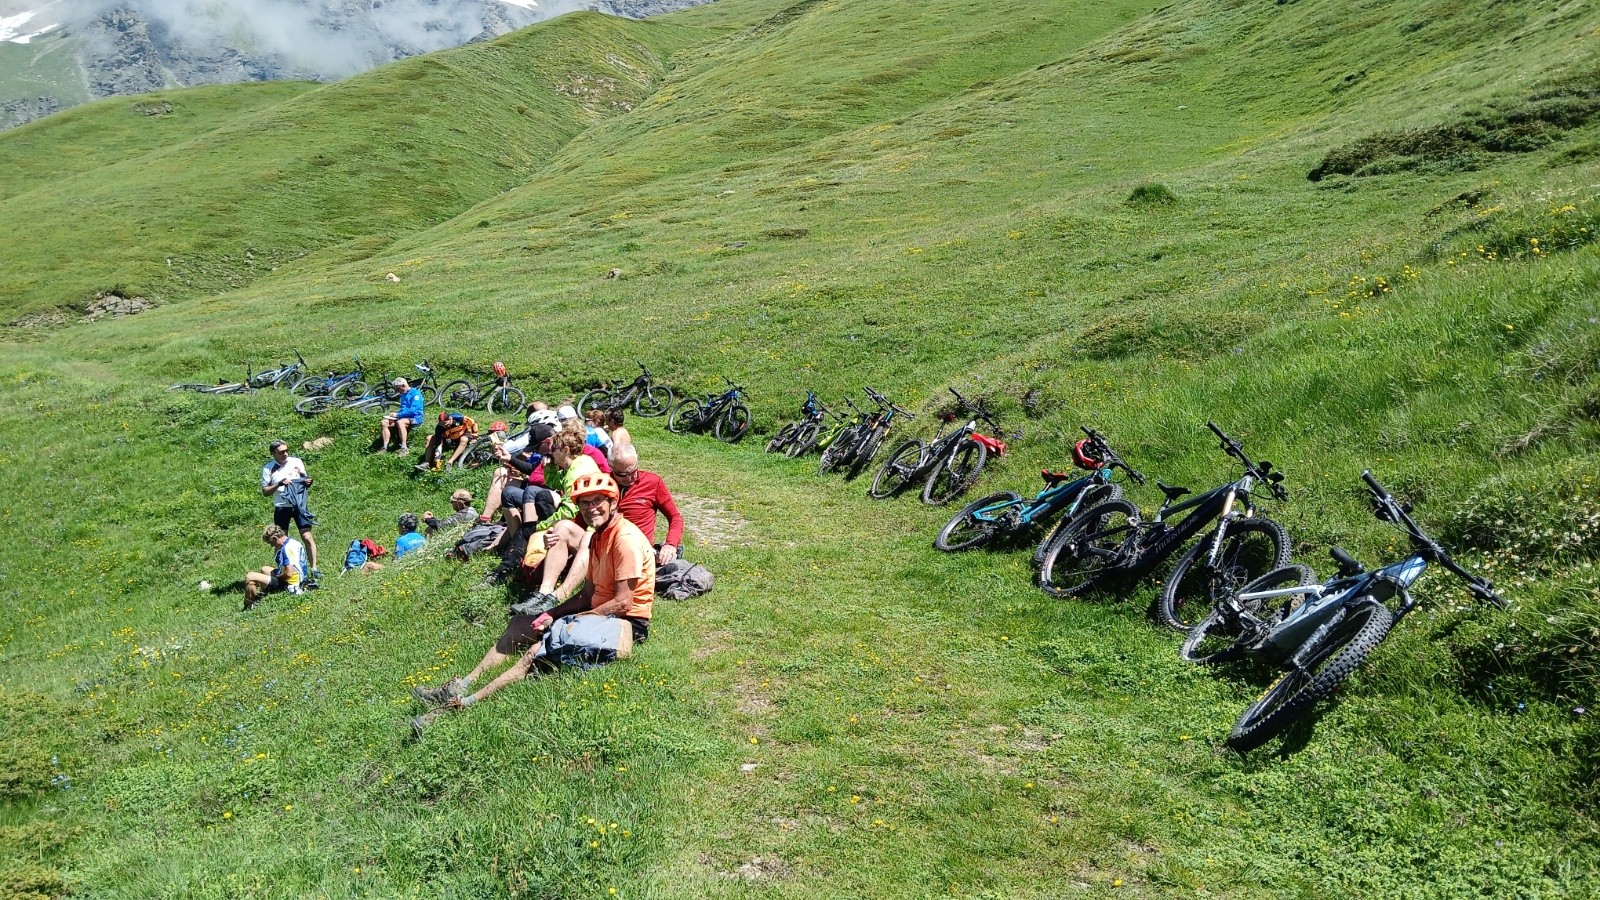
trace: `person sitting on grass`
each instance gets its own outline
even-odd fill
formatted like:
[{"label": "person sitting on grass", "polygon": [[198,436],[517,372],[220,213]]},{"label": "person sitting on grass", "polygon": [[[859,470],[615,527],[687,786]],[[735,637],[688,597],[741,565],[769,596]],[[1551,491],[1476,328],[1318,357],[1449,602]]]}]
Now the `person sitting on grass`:
[{"label": "person sitting on grass", "polygon": [[397,559],[421,549],[426,543],[426,537],[418,532],[418,517],[413,512],[400,515],[397,522],[398,530],[394,554]]},{"label": "person sitting on grass", "polygon": [[454,514],[440,521],[431,510],[423,513],[423,521],[426,527],[426,536],[430,538],[442,530],[459,526],[469,525],[478,520],[478,513],[471,505],[474,496],[468,489],[457,489],[451,495],[449,500]]},{"label": "person sitting on grass", "polygon": [[275,550],[275,565],[245,574],[245,597],[243,608],[248,610],[258,603],[264,594],[279,591],[295,594],[303,593],[307,571],[303,545],[298,541],[288,537],[285,529],[275,524],[266,527],[261,539]]},{"label": "person sitting on grass", "polygon": [[[500,689],[527,676],[535,665],[547,666],[559,660],[573,658],[588,662],[604,661],[615,653],[596,644],[555,643],[557,634],[571,641],[573,631],[566,627],[579,618],[598,617],[616,622],[617,629],[628,628],[626,638],[641,644],[648,638],[654,595],[655,569],[654,553],[646,536],[618,512],[619,489],[612,477],[598,473],[577,478],[570,491],[593,530],[586,538],[570,572],[559,588],[559,596],[567,598],[554,607],[540,612],[532,600],[516,606],[504,632],[475,668],[464,677],[453,678],[436,688],[415,687],[412,695],[422,703],[442,706],[412,720],[417,735],[446,710],[462,710],[487,698]],[[508,661],[521,649],[527,648],[513,665],[476,692],[467,693],[480,677]]]},{"label": "person sitting on grass", "polygon": [[[530,457],[512,457],[507,461],[518,470],[527,472],[528,480],[522,487],[508,486],[504,493],[507,512],[507,528],[497,549],[502,555],[502,563],[485,576],[479,587],[493,587],[507,580],[516,573],[526,552],[526,542],[535,532],[548,529],[575,516],[578,508],[568,494],[569,486],[580,476],[599,473],[598,467],[585,452],[580,430],[568,429],[543,439],[538,446],[548,450],[548,458],[537,452]],[[571,554],[564,554],[556,563],[546,565],[547,581],[542,587],[547,592],[569,560]],[[548,433],[548,426],[535,426],[535,432],[541,436]],[[518,507],[514,516],[510,511],[514,505]],[[518,523],[514,531],[511,523],[514,519]]]},{"label": "person sitting on grass", "polygon": [[607,411],[599,408],[591,408],[584,414],[586,443],[609,457],[613,444],[613,440],[606,429]]},{"label": "person sitting on grass", "polygon": [[[501,511],[506,487],[520,488],[527,483],[529,476],[537,466],[531,461],[525,470],[512,465],[509,460],[513,457],[529,458],[529,447],[536,453],[548,453],[545,443],[559,428],[553,412],[544,409],[535,411],[529,415],[529,426],[520,437],[508,440],[495,450],[496,457],[501,463],[492,476],[480,522],[491,522],[496,513]],[[518,523],[512,521],[511,513],[520,503],[504,504],[507,530],[514,530]]]},{"label": "person sitting on grass", "polygon": [[395,413],[382,417],[379,439],[375,443],[374,449],[380,452],[387,452],[390,446],[392,433],[398,437],[399,446],[396,452],[403,454],[409,453],[408,440],[409,429],[420,426],[423,422],[424,410],[424,399],[420,389],[410,386],[405,378],[397,377],[390,385],[401,394],[399,408]]},{"label": "person sitting on grass", "polygon": [[[478,426],[475,420],[459,412],[441,411],[434,433],[428,439],[420,463],[414,468],[424,472],[430,471],[437,472],[447,465],[454,465],[467,451],[472,441],[476,439]],[[451,451],[447,460],[443,458],[446,447]]]}]

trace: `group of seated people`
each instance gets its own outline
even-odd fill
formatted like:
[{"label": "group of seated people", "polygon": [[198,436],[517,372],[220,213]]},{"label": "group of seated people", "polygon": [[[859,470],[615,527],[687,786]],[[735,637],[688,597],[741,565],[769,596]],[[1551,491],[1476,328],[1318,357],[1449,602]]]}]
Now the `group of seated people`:
[{"label": "group of seated people", "polygon": [[[479,587],[514,585],[520,597],[503,632],[472,671],[434,688],[416,687],[414,697],[434,708],[412,721],[418,733],[441,714],[473,705],[536,668],[564,661],[603,662],[623,655],[648,637],[658,567],[679,559],[684,520],[660,475],[640,469],[638,452],[618,410],[593,410],[583,418],[569,404],[553,409],[538,400],[530,405],[526,432],[507,440],[504,422],[490,426],[497,466],[490,480],[481,515],[474,510],[472,492],[458,488],[450,497],[453,514],[441,520],[431,512],[401,515],[395,556],[407,555],[454,528],[466,530],[449,555],[464,559],[482,552],[499,558]],[[446,415],[428,445],[430,454],[465,447],[475,426]],[[275,571],[264,570],[247,580],[247,589],[270,590]],[[288,538],[276,526],[263,536],[278,550]],[[514,664],[474,692],[471,686],[510,660]],[[668,521],[664,540],[654,543],[662,516]],[[278,562],[294,566],[292,548]],[[481,537],[498,530],[485,547]]]}]

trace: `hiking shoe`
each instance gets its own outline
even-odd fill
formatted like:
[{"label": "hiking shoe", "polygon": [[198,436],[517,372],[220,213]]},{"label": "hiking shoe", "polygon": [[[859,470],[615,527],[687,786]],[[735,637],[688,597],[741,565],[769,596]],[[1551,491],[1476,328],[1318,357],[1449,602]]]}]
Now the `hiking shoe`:
[{"label": "hiking shoe", "polygon": [[473,589],[491,589],[497,587],[501,584],[501,579],[496,573],[491,572],[475,585]]},{"label": "hiking shoe", "polygon": [[436,688],[427,688],[420,685],[413,687],[412,694],[415,699],[425,704],[436,706],[446,703],[451,699],[461,696],[465,688],[464,682],[459,678],[453,678]]},{"label": "hiking shoe", "polygon": [[409,454],[410,448],[406,445],[403,444],[394,452],[399,455],[404,455]]},{"label": "hiking shoe", "polygon": [[536,592],[524,600],[511,606],[510,611],[517,615],[537,615],[546,611],[556,605],[558,599],[552,594]]},{"label": "hiking shoe", "polygon": [[314,582],[322,580],[323,572],[318,568],[312,568],[310,572],[310,580]]},{"label": "hiking shoe", "polygon": [[425,461],[413,466],[414,470],[419,472],[426,473],[430,471],[430,465]]}]

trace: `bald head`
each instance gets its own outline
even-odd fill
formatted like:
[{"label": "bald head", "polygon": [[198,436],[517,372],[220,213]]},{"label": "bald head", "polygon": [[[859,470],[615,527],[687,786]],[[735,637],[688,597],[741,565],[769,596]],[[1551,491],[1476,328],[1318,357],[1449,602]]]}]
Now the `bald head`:
[{"label": "bald head", "polygon": [[637,468],[639,461],[635,446],[631,444],[613,446],[609,459],[613,468],[632,469]]}]

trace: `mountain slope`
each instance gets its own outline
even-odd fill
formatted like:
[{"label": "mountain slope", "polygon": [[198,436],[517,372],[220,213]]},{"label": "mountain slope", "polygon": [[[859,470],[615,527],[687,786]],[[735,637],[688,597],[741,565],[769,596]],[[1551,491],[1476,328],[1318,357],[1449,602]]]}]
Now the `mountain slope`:
[{"label": "mountain slope", "polygon": [[[592,121],[476,207],[421,216],[389,245],[313,252],[242,288],[88,326],[4,331],[0,390],[0,467],[19,515],[0,523],[0,732],[10,777],[0,855],[41,890],[132,896],[967,897],[1585,897],[1598,877],[1600,534],[1600,393],[1597,12],[1581,3],[1461,4],[1441,0],[987,4],[725,0],[662,22],[687,31],[646,101]],[[827,403],[871,383],[920,413],[901,433],[928,436],[948,385],[985,396],[1022,435],[975,489],[1033,492],[1088,423],[1149,477],[1202,490],[1238,474],[1203,425],[1214,420],[1285,472],[1291,500],[1260,504],[1294,535],[1296,558],[1327,574],[1331,543],[1372,564],[1404,551],[1366,506],[1358,474],[1369,467],[1513,602],[1508,612],[1480,608],[1437,570],[1415,588],[1421,604],[1314,720],[1249,757],[1220,746],[1232,722],[1272,678],[1271,669],[1187,667],[1147,617],[1155,583],[1079,601],[1051,601],[1032,587],[1026,549],[939,555],[927,544],[951,510],[865,499],[861,482],[629,419],[647,466],[665,474],[691,516],[687,552],[717,573],[711,596],[664,607],[633,661],[524,683],[409,742],[410,687],[468,667],[504,620],[505,596],[472,590],[486,566],[424,559],[240,614],[236,590],[201,590],[263,563],[255,472],[268,438],[335,440],[311,452],[323,563],[354,537],[387,537],[398,513],[438,507],[451,487],[485,488],[483,475],[411,476],[409,461],[365,454],[368,418],[297,419],[284,398],[171,395],[162,384],[228,375],[298,346],[319,367],[358,353],[373,371],[406,371],[420,357],[470,372],[503,358],[529,394],[552,401],[640,361],[689,394],[739,379],[767,432],[813,387]],[[235,125],[200,137],[204,159],[254,135]],[[60,209],[20,196],[39,230],[66,227]],[[1158,493],[1129,484],[1128,495],[1153,512]],[[375,119],[351,97],[347,128]],[[236,190],[213,173],[194,190]],[[386,68],[364,90],[396,89]]]},{"label": "mountain slope", "polygon": [[[398,62],[381,77],[360,76],[230,120],[213,132],[67,178],[40,184],[20,169],[0,176],[7,198],[0,207],[0,296],[10,317],[50,307],[79,305],[106,289],[164,300],[237,286],[307,252],[364,237],[380,246],[394,233],[438,221],[519,182],[566,140],[596,120],[623,111],[648,93],[664,68],[664,56],[699,33],[675,27],[619,20],[589,12],[469,49]],[[71,124],[44,123],[7,141],[39,140],[48,145]],[[92,112],[122,125],[130,105],[119,101]],[[40,234],[30,223],[59,220],[65,226]]]}]

